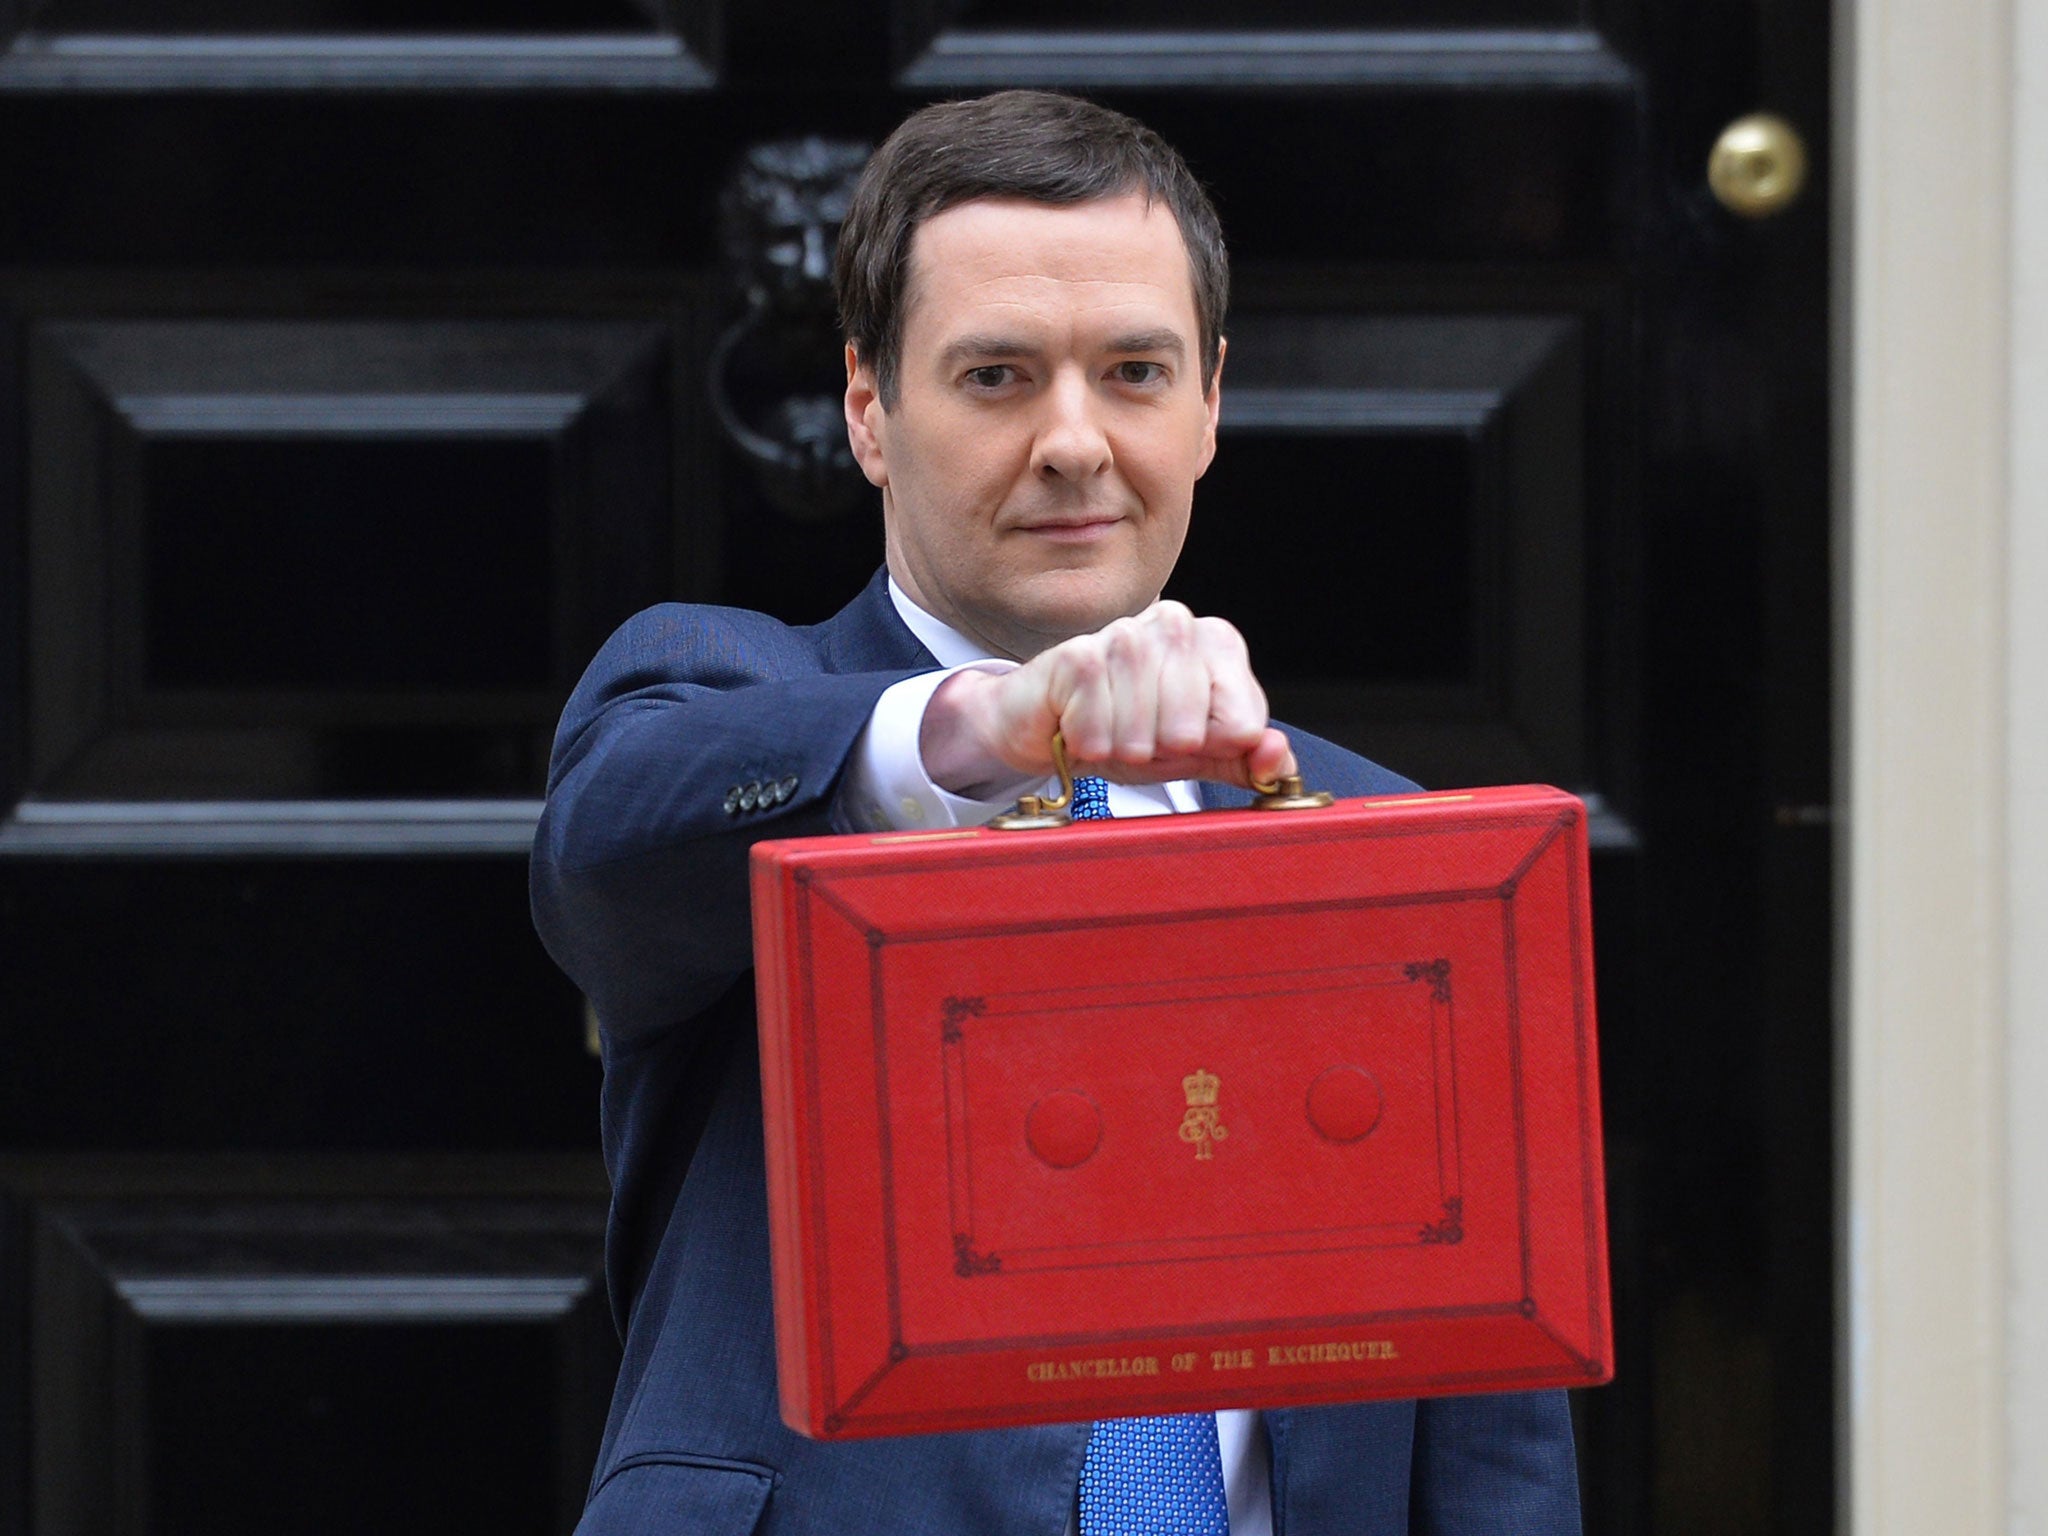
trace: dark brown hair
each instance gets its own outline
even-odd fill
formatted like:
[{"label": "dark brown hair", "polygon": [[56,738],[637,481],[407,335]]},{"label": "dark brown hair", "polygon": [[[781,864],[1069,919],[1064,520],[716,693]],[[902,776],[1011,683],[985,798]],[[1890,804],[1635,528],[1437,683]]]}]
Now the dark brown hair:
[{"label": "dark brown hair", "polygon": [[1069,205],[1138,191],[1172,211],[1186,248],[1198,320],[1204,394],[1217,370],[1228,291],[1228,263],[1216,210],[1177,152],[1155,133],[1123,114],[1079,98],[1051,92],[1011,90],[975,99],[934,104],[908,117],[876,152],[862,173],[839,237],[834,278],[843,334],[861,361],[872,368],[883,407],[894,406],[914,233],[923,222],[957,205],[984,198],[1012,198],[1054,205]]}]

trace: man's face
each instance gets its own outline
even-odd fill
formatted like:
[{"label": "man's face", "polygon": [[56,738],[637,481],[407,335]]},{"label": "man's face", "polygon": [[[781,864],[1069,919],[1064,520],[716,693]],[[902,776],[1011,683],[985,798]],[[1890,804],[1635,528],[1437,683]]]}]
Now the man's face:
[{"label": "man's face", "polygon": [[1144,608],[1158,596],[1183,546],[1194,485],[1213,457],[1219,394],[1202,392],[1197,317],[1185,246],[1171,211],[1133,194],[1068,206],[990,199],[957,206],[923,223],[913,239],[896,403],[883,408],[871,369],[848,355],[847,421],[857,460],[882,493],[890,572],[918,604],[997,653],[1023,657]]}]

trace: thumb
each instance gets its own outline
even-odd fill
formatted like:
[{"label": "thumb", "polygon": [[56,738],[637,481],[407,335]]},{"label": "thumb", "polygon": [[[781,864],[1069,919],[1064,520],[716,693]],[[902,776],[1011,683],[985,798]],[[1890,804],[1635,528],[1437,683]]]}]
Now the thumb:
[{"label": "thumb", "polygon": [[1270,784],[1299,772],[1298,762],[1285,733],[1269,725],[1243,760],[1247,773],[1247,788],[1254,783]]}]

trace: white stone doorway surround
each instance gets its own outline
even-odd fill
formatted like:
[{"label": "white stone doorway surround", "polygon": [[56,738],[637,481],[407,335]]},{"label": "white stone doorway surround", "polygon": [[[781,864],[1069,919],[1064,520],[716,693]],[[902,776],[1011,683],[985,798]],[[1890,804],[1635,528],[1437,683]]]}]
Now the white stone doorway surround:
[{"label": "white stone doorway surround", "polygon": [[2048,1532],[2048,0],[1837,0],[1836,373],[1842,963],[1839,969],[1842,1520],[1852,1536]]}]

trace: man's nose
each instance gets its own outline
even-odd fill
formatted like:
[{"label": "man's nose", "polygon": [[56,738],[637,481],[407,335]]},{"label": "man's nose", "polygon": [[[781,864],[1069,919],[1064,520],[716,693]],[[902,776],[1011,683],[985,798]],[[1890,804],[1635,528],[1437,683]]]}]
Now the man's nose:
[{"label": "man's nose", "polygon": [[1044,413],[1033,449],[1033,472],[1078,483],[1104,471],[1112,462],[1111,446],[1099,414],[1101,405],[1078,370],[1058,373],[1044,398]]}]

